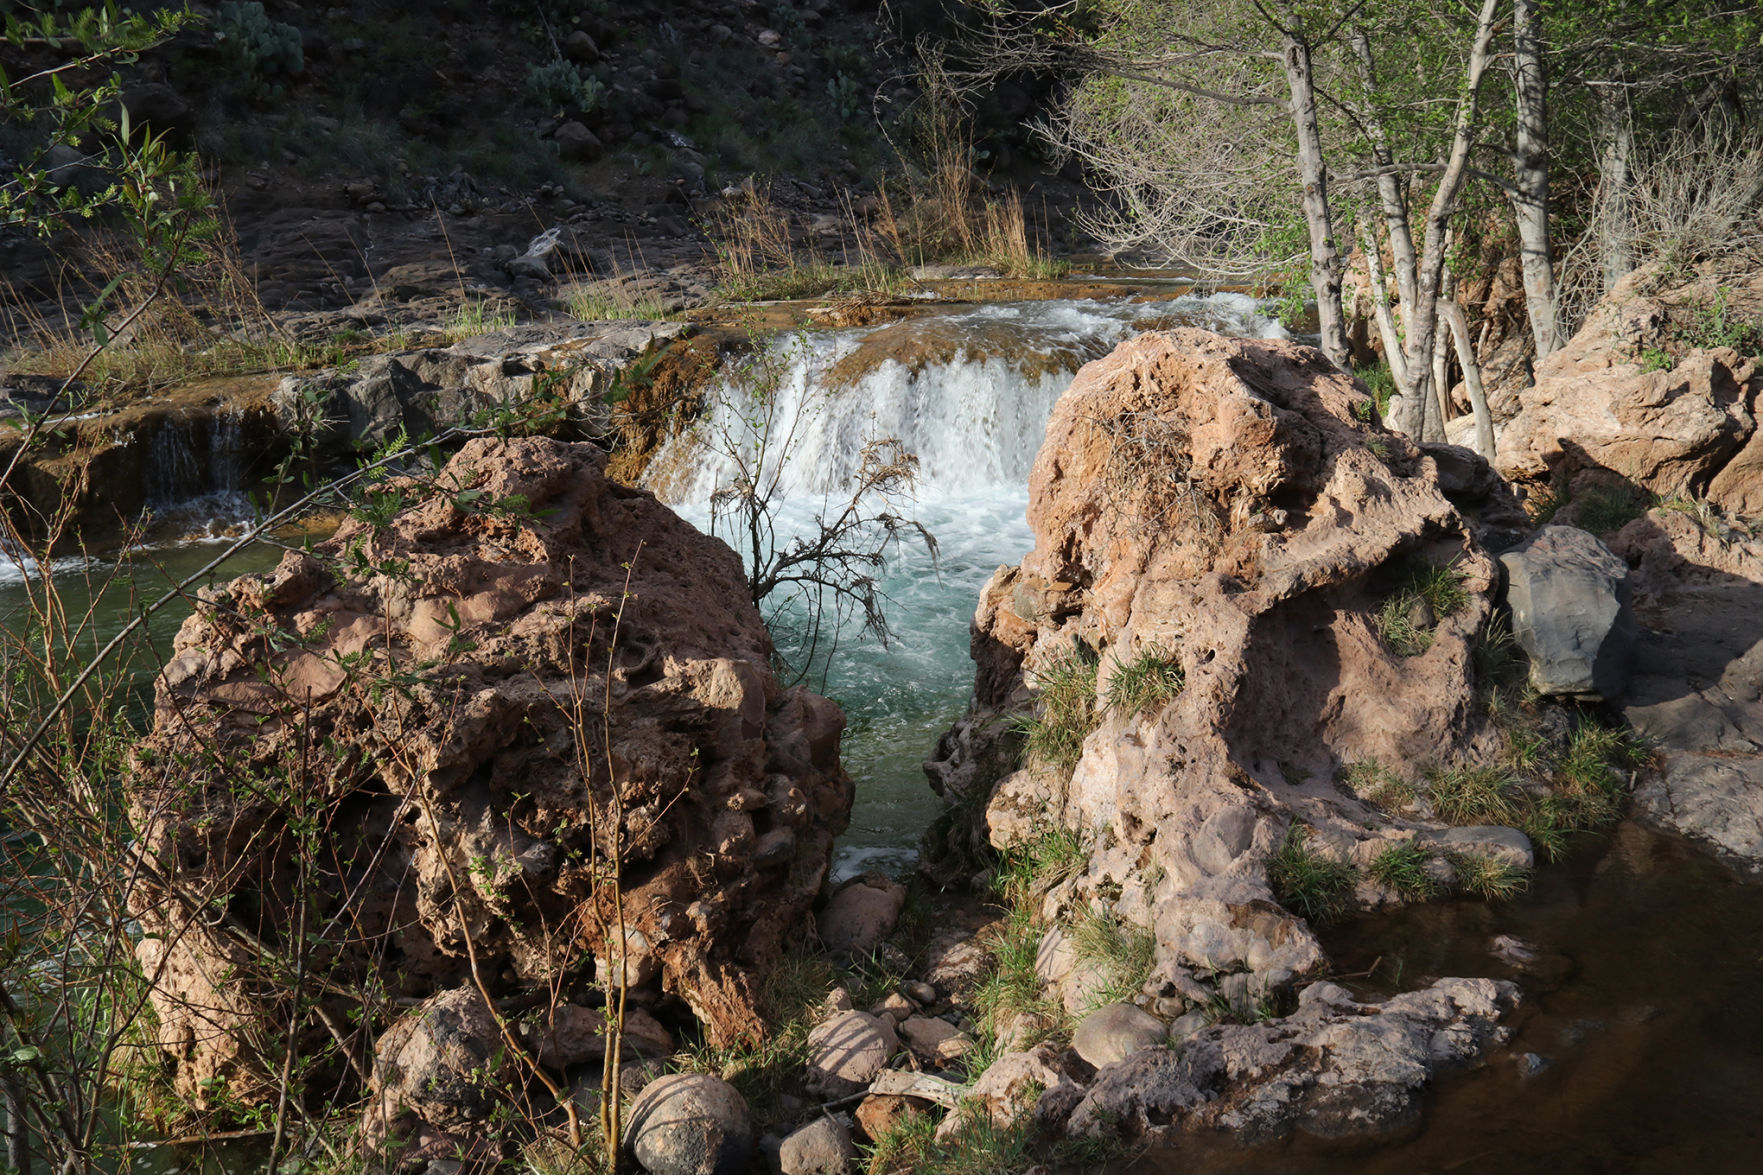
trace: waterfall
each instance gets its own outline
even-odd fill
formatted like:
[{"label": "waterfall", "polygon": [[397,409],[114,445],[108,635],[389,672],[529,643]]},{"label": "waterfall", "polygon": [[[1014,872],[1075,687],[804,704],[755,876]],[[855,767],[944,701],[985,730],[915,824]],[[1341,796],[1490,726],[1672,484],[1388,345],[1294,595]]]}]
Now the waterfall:
[{"label": "waterfall", "polygon": [[[758,381],[734,376],[713,392],[704,421],[657,456],[646,483],[690,521],[709,529],[711,495],[764,452],[760,466],[774,480],[773,517],[780,543],[814,531],[816,514],[848,488],[867,441],[898,438],[920,461],[914,517],[937,538],[938,556],[908,540],[895,549],[881,574],[893,638],[886,649],[848,633],[829,667],[825,690],[842,703],[850,720],[843,757],[859,788],[851,828],[836,851],[835,876],[842,879],[868,868],[909,869],[918,836],[940,810],[919,765],[967,702],[972,683],[967,628],[980,589],[999,564],[1018,562],[1033,544],[1025,516],[1029,476],[1053,405],[1080,366],[1142,330],[1188,324],[1240,335],[1282,338],[1286,332],[1247,295],[1219,294],[1139,302],[1072,301],[991,305],[945,314],[921,314],[884,326],[810,333],[778,339],[744,366]],[[789,646],[788,626],[773,627],[781,648]]]},{"label": "waterfall", "polygon": [[1079,367],[1140,330],[1179,323],[1262,337],[1283,337],[1285,331],[1245,294],[1217,294],[1138,303],[1071,301],[988,305],[954,314],[914,316],[885,326],[809,333],[773,340],[767,353],[743,364],[712,396],[708,419],[658,457],[648,485],[688,514],[702,513],[715,489],[730,484],[742,462],[767,464],[782,501],[822,498],[848,487],[868,441],[894,438],[918,458],[920,502],[996,494],[1026,495],[1026,482],[1052,407]]}]

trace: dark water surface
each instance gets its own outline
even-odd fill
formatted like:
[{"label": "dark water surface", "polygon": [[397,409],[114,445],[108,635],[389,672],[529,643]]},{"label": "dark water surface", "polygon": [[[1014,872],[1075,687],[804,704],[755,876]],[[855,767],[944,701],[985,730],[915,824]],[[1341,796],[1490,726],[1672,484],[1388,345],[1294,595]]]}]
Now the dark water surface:
[{"label": "dark water surface", "polygon": [[[1483,1069],[1442,1078],[1428,1095],[1420,1120],[1403,1135],[1349,1144],[1296,1137],[1270,1147],[1249,1149],[1210,1139],[1146,1154],[1121,1168],[1135,1173],[1294,1175],[1422,1175],[1447,1172],[1548,1173],[1763,1173],[1763,887],[1750,886],[1682,842],[1625,823],[1607,842],[1585,846],[1573,861],[1541,871],[1527,897],[1499,907],[1470,902],[1435,903],[1356,919],[1322,935],[1340,975],[1377,969],[1369,980],[1342,980],[1362,999],[1380,997],[1446,976],[1485,976],[1515,980],[1525,992],[1511,1044]],[[1539,963],[1520,971],[1492,956],[1488,942],[1506,933],[1541,947]],[[1540,1055],[1547,1067],[1525,1077],[1518,1056]]]}]

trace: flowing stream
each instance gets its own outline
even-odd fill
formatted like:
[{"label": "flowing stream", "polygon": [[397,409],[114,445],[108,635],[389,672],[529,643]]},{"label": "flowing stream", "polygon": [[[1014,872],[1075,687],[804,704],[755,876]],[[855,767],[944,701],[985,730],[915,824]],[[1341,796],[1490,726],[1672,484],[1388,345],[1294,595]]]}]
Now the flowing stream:
[{"label": "flowing stream", "polygon": [[[909,510],[937,542],[936,557],[911,537],[901,541],[881,572],[891,634],[887,644],[847,634],[826,672],[825,691],[844,706],[850,722],[843,754],[857,787],[852,823],[837,850],[833,870],[838,880],[872,868],[903,874],[911,869],[919,836],[942,808],[919,766],[969,701],[973,676],[967,631],[981,587],[1000,564],[1016,564],[1033,544],[1025,516],[1028,476],[1053,404],[1080,366],[1140,330],[1184,323],[1237,334],[1283,337],[1285,331],[1248,296],[1227,293],[1141,302],[1058,301],[989,305],[945,315],[911,317],[885,326],[823,332],[775,341],[767,378],[738,380],[722,388],[697,442],[658,459],[655,482],[664,499],[701,527],[710,528],[710,498],[769,445],[761,468],[776,479],[779,541],[808,533],[849,486],[868,442],[895,437],[918,458],[917,492]],[[790,657],[789,626],[773,624],[782,650]]]}]

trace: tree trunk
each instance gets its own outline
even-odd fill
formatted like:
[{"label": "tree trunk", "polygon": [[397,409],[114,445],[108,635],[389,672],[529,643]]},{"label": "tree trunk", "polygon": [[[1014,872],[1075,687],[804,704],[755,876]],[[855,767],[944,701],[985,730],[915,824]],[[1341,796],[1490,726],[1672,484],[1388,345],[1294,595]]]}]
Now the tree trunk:
[{"label": "tree trunk", "polygon": [[1322,350],[1342,371],[1351,370],[1342,303],[1343,263],[1333,230],[1327,188],[1327,175],[1318,119],[1309,46],[1288,34],[1282,49],[1282,61],[1291,95],[1290,109],[1296,126],[1303,212],[1309,236],[1311,261],[1311,283],[1316,296]]},{"label": "tree trunk", "polygon": [[1517,121],[1514,157],[1517,190],[1511,196],[1520,241],[1522,270],[1527,311],[1539,363],[1559,346],[1556,316],[1556,293],[1550,234],[1548,113],[1546,79],[1542,58],[1541,26],[1537,0],[1514,0],[1514,85]]},{"label": "tree trunk", "polygon": [[1634,269],[1632,213],[1630,207],[1630,167],[1633,151],[1633,130],[1627,109],[1625,92],[1620,85],[1604,85],[1596,88],[1599,133],[1603,143],[1599,156],[1597,224],[1604,294]]},{"label": "tree trunk", "polygon": [[1469,338],[1466,319],[1461,307],[1453,300],[1441,300],[1439,310],[1454,337],[1457,354],[1462,368],[1475,426],[1476,449],[1491,464],[1495,456],[1495,440],[1490,412],[1473,347]]},{"label": "tree trunk", "polygon": [[1469,156],[1474,145],[1479,87],[1487,65],[1498,0],[1484,0],[1465,72],[1465,81],[1456,116],[1451,151],[1426,215],[1423,247],[1417,271],[1415,304],[1406,312],[1406,361],[1414,386],[1405,390],[1392,415],[1391,426],[1417,440],[1422,437],[1427,415],[1426,398],[1433,393],[1431,363],[1437,329],[1437,301],[1447,257],[1447,231],[1463,186]]}]

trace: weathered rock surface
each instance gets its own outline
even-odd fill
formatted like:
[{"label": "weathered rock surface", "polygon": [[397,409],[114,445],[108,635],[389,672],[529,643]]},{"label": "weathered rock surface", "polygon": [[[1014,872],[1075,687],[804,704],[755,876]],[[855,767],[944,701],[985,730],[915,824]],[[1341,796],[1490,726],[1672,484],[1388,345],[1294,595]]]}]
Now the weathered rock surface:
[{"label": "weathered rock surface", "polygon": [[738,1092],[724,1080],[707,1074],[685,1073],[660,1077],[645,1087],[629,1108],[625,1120],[627,1150],[649,1175],[738,1175],[746,1170],[753,1146],[753,1132],[749,1110]]},{"label": "weathered rock surface", "polygon": [[1617,698],[1628,684],[1639,632],[1629,603],[1628,566],[1594,535],[1572,526],[1546,526],[1524,544],[1499,556],[1508,574],[1508,601],[1513,614],[1513,636],[1529,658],[1531,684],[1539,693],[1607,700]]},{"label": "weathered rock surface", "polygon": [[1215,1025],[1191,1037],[1180,1049],[1150,1048],[1101,1069],[1066,1123],[1071,1134],[1112,1134],[1168,1142],[1189,1131],[1224,1130],[1243,1142],[1266,1141],[1296,1130],[1327,1137],[1385,1131],[1406,1123],[1417,1112],[1420,1092],[1436,1074],[1474,1064],[1510,1036],[1498,1020],[1517,1006],[1519,990],[1512,983],[1485,979],[1447,979],[1377,1004],[1358,1004],[1339,986],[1323,982],[1307,988],[1294,1015],[1265,1025]]},{"label": "weathered rock surface", "polygon": [[364,1136],[378,1147],[406,1143],[426,1132],[463,1136],[486,1124],[494,1108],[516,1087],[520,1077],[495,1018],[475,988],[460,988],[437,995],[404,1015],[376,1042],[370,1096],[364,1122]]},{"label": "weathered rock surface", "polygon": [[938,1139],[949,1140],[969,1126],[969,1115],[975,1108],[998,1126],[1007,1126],[1021,1119],[1043,1092],[1075,1085],[1066,1072],[1060,1050],[1051,1044],[1041,1044],[1030,1050],[1005,1054],[993,1062],[975,1084],[969,1095],[967,1113],[951,1113],[939,1124]]},{"label": "weathered rock surface", "polygon": [[[1499,427],[1495,467],[1518,481],[1553,482],[1558,491],[1613,476],[1661,495],[1707,495],[1724,507],[1749,515],[1763,513],[1763,440],[1756,427],[1757,397],[1763,386],[1756,364],[1728,347],[1688,347],[1677,337],[1723,296],[1736,321],[1763,305],[1763,274],[1741,281],[1702,279],[1677,289],[1658,292],[1659,270],[1648,266],[1627,276],[1595,307],[1577,334],[1538,366],[1534,385],[1493,407]],[[1647,371],[1649,353],[1672,355],[1670,368]]]},{"label": "weathered rock surface", "polygon": [[450,346],[371,356],[350,367],[285,377],[272,398],[285,428],[315,430],[322,445],[341,450],[373,449],[401,430],[413,440],[471,422],[473,415],[493,409],[517,409],[543,390],[565,402],[572,416],[593,435],[604,435],[610,421],[605,397],[621,373],[658,344],[678,337],[687,329],[680,323],[617,322],[556,327],[526,326],[480,334]]},{"label": "weathered rock surface", "polygon": [[[1234,975],[1248,997],[1321,969],[1324,955],[1307,926],[1274,903],[1265,865],[1295,818],[1351,848],[1372,814],[1343,800],[1331,781],[1339,766],[1373,758],[1392,764],[1447,761],[1479,745],[1471,651],[1497,570],[1440,484],[1437,462],[1402,440],[1361,422],[1368,396],[1309,349],[1285,342],[1227,339],[1196,329],[1141,335],[1084,369],[1055,407],[1031,477],[1029,515],[1035,547],[1020,567],[999,569],[982,593],[973,628],[977,707],[927,768],[950,801],[977,787],[991,788],[984,819],[992,843],[1004,847],[1053,824],[1074,830],[1091,846],[1086,869],[1048,894],[1043,913],[1098,910],[1155,934],[1151,993],[1199,1000]],[[1004,777],[970,767],[994,748],[998,714],[1027,707],[1040,673],[1077,650],[1098,658],[1099,723],[1069,781],[1030,771]],[[1380,637],[1375,616],[1416,562],[1451,568],[1468,594],[1465,606],[1434,621],[1429,648],[1415,657],[1396,656]],[[1137,716],[1108,705],[1113,674],[1142,654],[1174,659],[1186,683],[1171,703]]]},{"label": "weathered rock surface", "polygon": [[835,1100],[864,1090],[897,1049],[898,1041],[892,1019],[855,1011],[847,1011],[835,1015],[815,1027],[808,1036],[807,1089]]},{"label": "weathered rock surface", "polygon": [[973,1046],[973,1040],[948,1021],[937,1017],[912,1016],[900,1023],[898,1031],[920,1062],[932,1068],[945,1068],[953,1064],[966,1054]]},{"label": "weathered rock surface", "polygon": [[856,1150],[850,1130],[845,1124],[831,1117],[823,1117],[791,1133],[783,1139],[779,1154],[780,1175],[842,1175],[852,1167],[856,1157]]},{"label": "weathered rock surface", "polygon": [[1763,881],[1763,629],[1763,542],[1723,527],[1716,514],[1699,519],[1675,510],[1655,510],[1625,526],[1610,543],[1632,565],[1636,608],[1643,625],[1634,677],[1622,709],[1626,719],[1655,743],[1659,769],[1640,778],[1634,797],[1634,813],[1646,822],[1697,840],[1748,877]]},{"label": "weathered rock surface", "polygon": [[[140,894],[144,961],[166,964],[155,997],[178,1088],[198,1099],[212,1076],[246,1099],[266,1062],[248,1045],[259,1024],[286,1026],[286,993],[276,975],[256,967],[259,945],[292,933],[303,868],[310,924],[351,926],[313,963],[338,991],[366,984],[417,998],[464,983],[468,935],[499,995],[540,982],[588,982],[577,959],[617,960],[685,1001],[717,1041],[762,1034],[751,975],[809,915],[852,796],[837,756],[844,716],[830,701],[772,679],[769,640],[732,551],[676,518],[649,495],[605,480],[600,449],[539,439],[470,441],[439,475],[439,493],[412,483],[388,487],[415,503],[377,526],[351,520],[311,554],[291,552],[277,569],[206,592],[159,680],[154,730],[142,745],[126,792],[157,882]],[[609,943],[611,889],[598,880],[615,841],[624,871],[625,941]],[[299,796],[322,797],[318,822],[296,838],[289,807]],[[360,1010],[357,1000],[321,996],[337,1024]],[[790,851],[758,858],[756,843],[787,831]],[[209,918],[215,907],[249,915]]]},{"label": "weathered rock surface", "polygon": [[1163,1043],[1167,1037],[1167,1025],[1156,1017],[1131,1004],[1113,1003],[1097,1009],[1081,1021],[1072,1036],[1072,1047],[1084,1061],[1099,1069],[1143,1050]]}]

